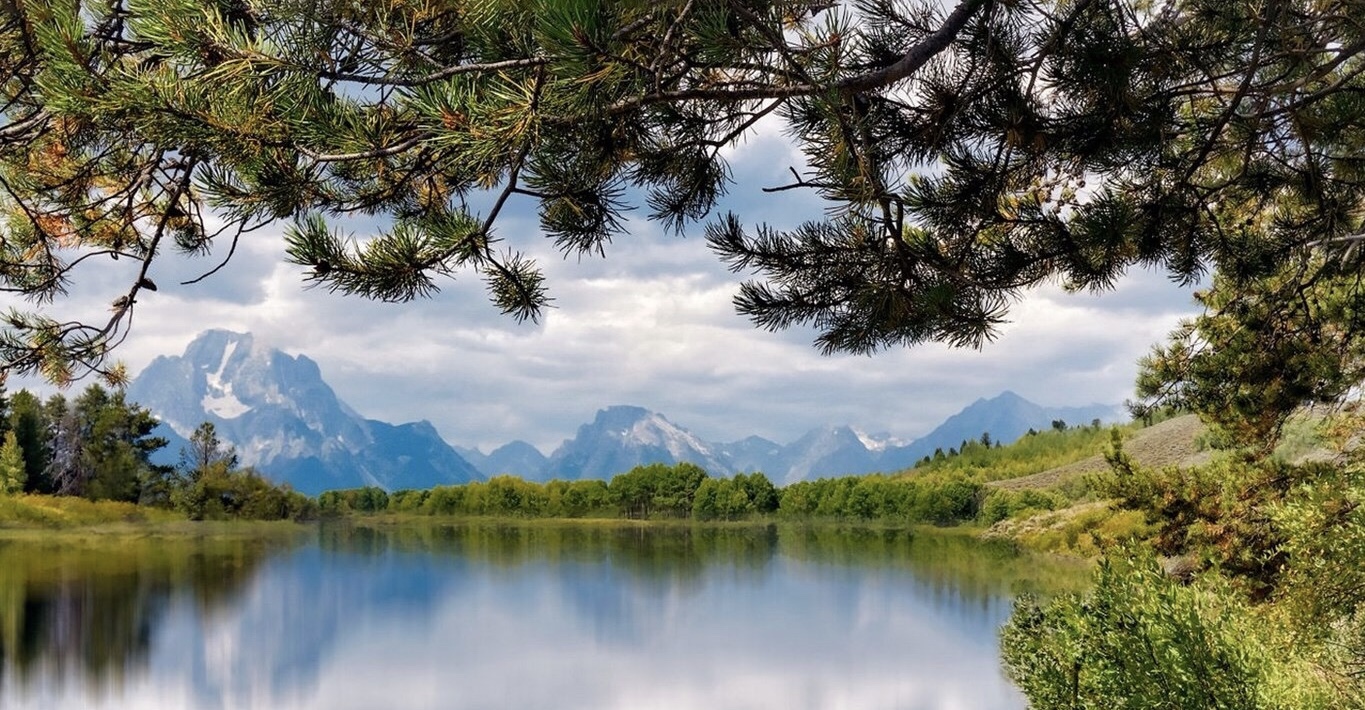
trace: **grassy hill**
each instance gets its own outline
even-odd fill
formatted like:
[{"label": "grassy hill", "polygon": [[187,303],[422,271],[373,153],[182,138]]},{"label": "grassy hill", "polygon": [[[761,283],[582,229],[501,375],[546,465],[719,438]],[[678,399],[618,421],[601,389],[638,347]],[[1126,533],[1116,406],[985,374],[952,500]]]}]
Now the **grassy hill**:
[{"label": "grassy hill", "polygon": [[[1110,446],[1112,427],[1079,426],[1058,430],[1052,429],[1029,434],[1006,446],[987,446],[978,441],[966,442],[962,449],[920,464],[902,473],[905,477],[952,480],[975,480],[1003,490],[1049,489],[1075,484],[1087,475],[1106,471],[1108,467],[1104,457]],[[1118,426],[1124,438],[1124,450],[1140,465],[1148,467],[1191,466],[1206,462],[1212,456],[1206,444],[1209,432],[1194,414],[1178,416],[1147,427],[1134,423]]]},{"label": "grassy hill", "polygon": [[[1212,453],[1200,443],[1209,431],[1194,414],[1186,414],[1143,428],[1128,427],[1130,435],[1124,442],[1124,450],[1135,462],[1144,467],[1193,466],[1207,462]],[[1037,473],[993,481],[992,485],[1008,490],[1050,488],[1073,482],[1087,475],[1104,472],[1109,467],[1103,454],[1109,443],[1107,438],[1095,453],[1077,461],[1043,470]]]},{"label": "grassy hill", "polygon": [[[1082,426],[1031,433],[1009,446],[988,446],[980,442],[966,442],[961,448],[904,472],[902,476],[929,481],[968,480],[984,485],[987,492],[977,522],[991,526],[985,536],[1008,539],[1036,550],[1093,556],[1105,545],[1124,538],[1148,535],[1147,524],[1140,514],[1114,510],[1092,486],[1094,476],[1109,471],[1105,456],[1111,445],[1113,427]],[[1193,466],[1207,462],[1214,454],[1208,445],[1209,431],[1194,415],[1182,415],[1145,427],[1137,423],[1118,426],[1127,453],[1140,467]]]},{"label": "grassy hill", "polygon": [[[1139,512],[1114,510],[1091,485],[1093,477],[1109,470],[1104,454],[1110,443],[1067,431],[1054,438],[1040,437],[1033,446],[1051,446],[1055,457],[1072,460],[1013,476],[991,476],[986,483],[1008,502],[1008,515],[982,521],[991,525],[985,536],[1010,539],[1031,549],[1094,556],[1107,544],[1127,537],[1149,535],[1148,524]],[[1121,428],[1124,435],[1124,451],[1142,468],[1177,466],[1184,468],[1202,465],[1220,454],[1210,446],[1211,434],[1195,415],[1181,415],[1144,428],[1131,424]],[[1321,413],[1309,412],[1288,422],[1275,456],[1293,462],[1331,457],[1320,432]],[[1049,457],[1026,450],[1016,451],[1004,446],[997,455],[1013,463],[1006,470],[1019,471],[1026,469],[1025,463],[1044,461]],[[1018,500],[1045,502],[1031,509],[1017,505]]]}]

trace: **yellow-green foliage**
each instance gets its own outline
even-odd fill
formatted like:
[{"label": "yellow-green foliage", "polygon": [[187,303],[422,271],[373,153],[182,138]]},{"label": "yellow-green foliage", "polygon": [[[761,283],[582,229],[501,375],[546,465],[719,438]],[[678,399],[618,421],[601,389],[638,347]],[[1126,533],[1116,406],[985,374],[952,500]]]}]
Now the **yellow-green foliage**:
[{"label": "yellow-green foliage", "polygon": [[389,509],[402,512],[420,512],[432,515],[455,515],[571,518],[615,515],[614,504],[606,482],[594,479],[574,481],[555,480],[542,484],[505,475],[492,477],[489,481],[450,486],[439,486],[427,491],[400,491],[391,496]]},{"label": "yellow-green foliage", "polygon": [[[1022,477],[1068,464],[1102,453],[1110,440],[1110,429],[1105,427],[1081,426],[1059,431],[1054,429],[1026,435],[1010,445],[998,447],[987,446],[978,441],[970,441],[958,454],[939,458],[935,457],[907,471],[902,475],[933,480],[967,480],[983,482]],[[1131,425],[1120,429],[1131,430]]]},{"label": "yellow-green foliage", "polygon": [[799,481],[780,490],[777,514],[788,519],[810,519],[815,518],[864,521],[877,520],[906,523],[956,524],[976,519],[983,490],[978,482],[943,477],[926,480],[867,475]]},{"label": "yellow-green foliage", "polygon": [[83,498],[67,496],[18,495],[0,498],[0,527],[48,527],[55,528],[129,522],[165,522],[185,519],[182,515],[170,511],[140,506],[131,503],[110,501],[91,501]]},{"label": "yellow-green foliage", "polygon": [[1141,512],[1114,509],[1105,502],[1077,506],[1056,511],[1031,515],[1023,514],[995,532],[1032,551],[1095,558],[1117,544],[1134,540],[1146,540],[1152,535],[1153,527]]},{"label": "yellow-green foliage", "polygon": [[1149,551],[1129,547],[1109,555],[1098,568],[1093,589],[1085,595],[1063,595],[1044,607],[1023,599],[1002,635],[1002,649],[1007,671],[1037,709],[1169,708],[1173,709],[1300,710],[1340,708],[1343,700],[1327,675],[1321,673],[1310,651],[1295,643],[1294,634],[1274,619],[1274,610],[1248,604],[1237,588],[1212,574],[1187,587],[1165,575]]}]

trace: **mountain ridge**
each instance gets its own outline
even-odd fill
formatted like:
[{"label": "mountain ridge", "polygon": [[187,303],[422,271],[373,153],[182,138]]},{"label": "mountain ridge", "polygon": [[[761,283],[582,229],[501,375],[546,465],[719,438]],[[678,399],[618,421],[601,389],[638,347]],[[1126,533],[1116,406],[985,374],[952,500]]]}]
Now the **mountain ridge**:
[{"label": "mountain ridge", "polygon": [[[938,449],[947,450],[987,433],[1000,443],[1010,443],[1031,429],[1043,429],[1060,419],[1073,423],[1119,420],[1118,408],[1110,406],[1042,407],[1009,390],[990,398],[982,397],[951,416],[924,436],[905,443],[883,433],[870,435],[846,425],[819,426],[785,445],[755,435],[729,442],[708,442],[657,412],[635,405],[612,405],[599,410],[548,455],[525,441],[513,440],[486,453],[447,442],[428,421],[393,424],[363,417],[338,397],[323,378],[320,366],[305,355],[290,356],[257,340],[251,334],[208,329],[195,338],[180,356],[162,356],[154,359],[130,385],[127,394],[162,419],[167,437],[182,444],[201,421],[213,422],[221,438],[237,448],[243,463],[309,494],[332,488],[378,485],[387,489],[420,488],[510,474],[530,480],[608,478],[642,464],[692,462],[719,476],[760,470],[781,486],[810,478],[905,470]],[[172,464],[179,448],[170,448],[166,455]]]},{"label": "mountain ridge", "polygon": [[195,338],[180,356],[161,356],[152,361],[128,387],[128,397],[151,410],[177,438],[186,439],[201,422],[212,422],[220,438],[236,448],[242,464],[252,466],[274,480],[311,495],[329,489],[375,485],[387,488],[420,487],[481,479],[482,475],[443,440],[428,421],[393,424],[365,418],[340,399],[323,379],[318,363],[303,355],[292,356],[258,342],[251,334],[209,329]]}]

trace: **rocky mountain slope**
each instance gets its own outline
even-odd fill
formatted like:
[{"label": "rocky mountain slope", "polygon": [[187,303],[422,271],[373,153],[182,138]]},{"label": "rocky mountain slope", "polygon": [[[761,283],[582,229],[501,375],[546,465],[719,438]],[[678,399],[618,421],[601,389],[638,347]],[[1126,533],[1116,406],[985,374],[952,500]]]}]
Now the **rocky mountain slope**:
[{"label": "rocky mountain slope", "polygon": [[[213,422],[221,439],[235,446],[243,464],[255,467],[271,478],[310,494],[329,489],[373,485],[393,489],[465,482],[482,476],[444,441],[428,421],[396,425],[364,418],[339,399],[323,379],[317,364],[305,356],[292,356],[256,342],[252,335],[212,329],[199,335],[182,355],[158,357],[128,387],[128,398],[150,409],[177,438],[186,438],[204,421]],[[171,446],[166,454],[174,460],[179,448]]]},{"label": "rocky mountain slope", "polygon": [[1009,444],[1030,429],[1046,429],[1057,419],[1072,424],[1123,419],[1118,407],[1104,406],[1045,408],[1010,392],[974,402],[922,437],[906,443],[884,434],[869,435],[846,426],[831,425],[814,429],[787,445],[752,436],[727,443],[708,442],[662,415],[641,407],[618,405],[604,408],[547,456],[525,441],[514,441],[485,454],[476,449],[450,446],[427,421],[396,425],[365,418],[342,401],[325,381],[316,363],[304,355],[292,356],[258,342],[249,334],[214,329],[200,334],[181,355],[156,358],[129,387],[128,396],[163,419],[163,434],[173,441],[163,457],[173,464],[183,442],[201,422],[212,421],[222,439],[236,447],[243,463],[307,493],[373,484],[389,489],[423,488],[510,473],[530,480],[608,478],[642,464],[692,462],[717,475],[760,470],[780,485],[821,477],[900,471],[940,448],[945,451],[988,432],[994,440]]}]

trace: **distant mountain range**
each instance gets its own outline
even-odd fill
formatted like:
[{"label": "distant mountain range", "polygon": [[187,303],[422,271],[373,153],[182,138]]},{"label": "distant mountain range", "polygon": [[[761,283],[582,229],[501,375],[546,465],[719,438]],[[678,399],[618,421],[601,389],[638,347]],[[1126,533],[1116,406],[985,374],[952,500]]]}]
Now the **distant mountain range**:
[{"label": "distant mountain range", "polygon": [[446,443],[428,421],[395,425],[362,417],[338,398],[313,361],[302,355],[295,357],[256,342],[252,335],[212,329],[199,335],[180,356],[159,356],[129,385],[128,398],[145,406],[162,419],[162,433],[173,441],[164,454],[173,462],[185,440],[204,421],[213,422],[221,438],[236,447],[243,463],[307,493],[366,485],[395,489],[461,483],[507,472],[530,480],[608,478],[640,464],[692,462],[719,476],[741,471],[763,471],[779,485],[817,477],[901,470],[940,448],[945,450],[986,434],[1006,444],[1032,429],[1045,429],[1058,419],[1074,424],[1123,419],[1121,407],[1102,405],[1060,408],[1041,407],[1009,391],[990,399],[979,399],[923,437],[907,443],[882,435],[867,435],[844,425],[814,429],[786,446],[754,435],[728,443],[708,443],[660,414],[635,406],[609,406],[547,456],[526,442],[514,441],[487,453]]}]

